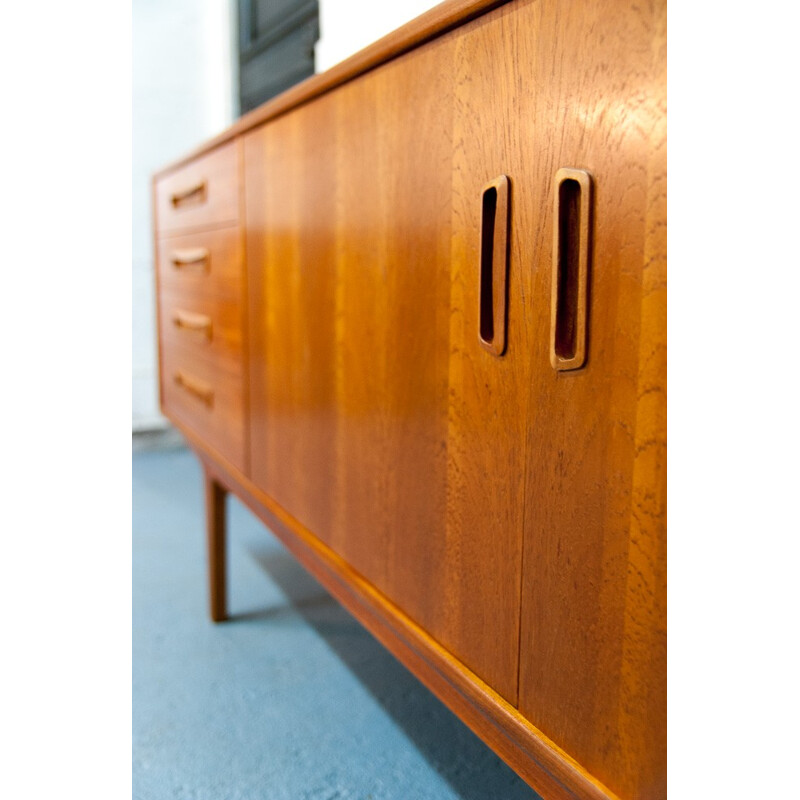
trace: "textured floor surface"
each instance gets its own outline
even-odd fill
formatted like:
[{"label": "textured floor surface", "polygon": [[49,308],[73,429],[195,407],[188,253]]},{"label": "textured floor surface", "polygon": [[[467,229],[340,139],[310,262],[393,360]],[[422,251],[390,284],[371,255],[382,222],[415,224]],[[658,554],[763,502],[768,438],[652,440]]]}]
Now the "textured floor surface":
[{"label": "textured floor surface", "polygon": [[235,498],[229,501],[230,622],[215,626],[206,618],[201,477],[196,460],[184,449],[133,454],[133,775],[135,800],[185,799],[198,800],[451,800],[536,800],[537,796],[321,588],[266,529]]}]

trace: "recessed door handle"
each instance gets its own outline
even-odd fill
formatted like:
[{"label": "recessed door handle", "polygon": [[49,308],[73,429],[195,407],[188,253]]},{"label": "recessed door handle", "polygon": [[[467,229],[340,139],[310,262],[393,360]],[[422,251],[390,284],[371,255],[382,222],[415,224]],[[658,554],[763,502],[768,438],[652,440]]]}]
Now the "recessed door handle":
[{"label": "recessed door handle", "polygon": [[508,239],[509,225],[509,178],[502,175],[485,185],[481,197],[480,264],[479,269],[479,340],[482,346],[495,356],[502,356],[506,349],[507,339],[506,325],[507,311]]},{"label": "recessed door handle", "polygon": [[588,289],[590,260],[593,190],[591,174],[585,170],[561,167],[556,174],[554,185],[554,235],[552,271],[550,357],[553,368],[559,371],[574,370],[585,365],[587,354],[588,314]]}]

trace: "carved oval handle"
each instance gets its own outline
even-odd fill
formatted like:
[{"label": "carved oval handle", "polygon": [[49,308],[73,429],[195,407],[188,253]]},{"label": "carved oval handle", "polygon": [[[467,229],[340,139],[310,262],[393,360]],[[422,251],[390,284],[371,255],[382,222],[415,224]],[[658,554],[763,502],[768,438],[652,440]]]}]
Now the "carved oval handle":
[{"label": "carved oval handle", "polygon": [[179,249],[173,251],[170,257],[172,264],[177,268],[197,264],[203,264],[207,265],[209,262],[209,253],[208,249],[201,247],[195,248]]},{"label": "carved oval handle", "polygon": [[214,393],[212,388],[203,382],[190,376],[184,372],[179,370],[174,375],[174,383],[200,399],[210,407],[213,405],[213,401]]},{"label": "carved oval handle", "polygon": [[206,198],[206,180],[201,181],[183,190],[176,192],[171,195],[171,202],[173,207],[177,208],[186,201],[201,195],[201,202],[204,202]]},{"label": "carved oval handle", "polygon": [[180,329],[195,331],[204,333],[210,341],[212,337],[212,323],[211,318],[206,315],[182,310],[176,308],[173,313],[173,324]]}]

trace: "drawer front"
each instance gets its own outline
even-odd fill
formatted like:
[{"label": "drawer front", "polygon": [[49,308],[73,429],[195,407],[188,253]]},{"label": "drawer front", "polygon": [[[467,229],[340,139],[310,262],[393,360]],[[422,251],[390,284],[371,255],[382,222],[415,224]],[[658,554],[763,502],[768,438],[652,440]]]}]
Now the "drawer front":
[{"label": "drawer front", "polygon": [[244,428],[245,422],[243,396],[243,379],[241,373],[235,374],[220,369],[210,360],[199,358],[193,350],[180,345],[163,343],[161,353],[161,373],[162,407],[168,417],[185,425],[239,469],[246,472]]},{"label": "drawer front", "polygon": [[236,142],[220,147],[156,181],[156,221],[159,234],[206,226],[238,222],[239,215],[238,165]]},{"label": "drawer front", "polygon": [[235,298],[200,295],[185,291],[163,289],[161,293],[159,305],[159,326],[163,346],[167,348],[178,346],[203,361],[208,361],[217,369],[240,376],[243,367],[242,332],[242,304]]},{"label": "drawer front", "polygon": [[159,285],[161,289],[183,291],[202,296],[240,298],[243,284],[243,264],[240,228],[233,226],[220,229],[170,237],[160,239],[157,248],[157,264]]}]

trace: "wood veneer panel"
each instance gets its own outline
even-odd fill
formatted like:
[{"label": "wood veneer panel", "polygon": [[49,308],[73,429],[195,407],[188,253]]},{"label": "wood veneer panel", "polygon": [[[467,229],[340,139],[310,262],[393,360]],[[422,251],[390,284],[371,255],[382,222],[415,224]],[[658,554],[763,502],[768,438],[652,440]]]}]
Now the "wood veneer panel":
[{"label": "wood veneer panel", "polygon": [[[245,137],[248,267],[253,289],[249,311],[254,484],[227,463],[229,442],[193,419],[165,410],[219,462],[245,499],[279,517],[284,539],[345,603],[535,787],[549,796],[664,797],[665,790],[665,376],[666,245],[665,6],[606,0],[592,6],[533,0],[509,4],[402,56],[414,38],[395,38],[381,67],[374,49],[258,111],[271,122]],[[589,170],[596,194],[589,285],[588,360],[584,368],[556,373],[549,360],[554,175],[561,166]],[[480,190],[503,173],[510,179],[508,349],[499,359],[478,344]],[[225,134],[228,138],[258,123],[253,116]]]},{"label": "wood veneer panel", "polygon": [[330,98],[324,98],[299,113],[291,114],[245,137],[246,248],[250,290],[250,343],[251,470],[254,481],[325,540],[329,542],[335,485],[334,438],[338,422],[334,408],[335,330],[335,169],[334,110]]},{"label": "wood veneer panel", "polygon": [[503,698],[455,658],[390,600],[379,592],[334,551],[328,547],[256,486],[233,465],[178,420],[178,425],[203,463],[208,477],[233,493],[260,518],[324,587],[443,702],[547,800],[620,800],[520,714]]},{"label": "wood veneer panel", "polygon": [[155,215],[158,234],[162,236],[171,233],[212,225],[235,223],[239,218],[237,145],[231,141],[201,155],[177,169],[156,179],[155,194]]},{"label": "wood veneer panel", "polygon": [[162,410],[171,420],[182,422],[239,469],[246,473],[245,408],[242,376],[223,371],[211,360],[198,356],[196,350],[174,342],[168,343],[162,340],[160,374]]},{"label": "wood veneer panel", "polygon": [[[438,45],[419,61],[374,73],[272,123],[246,137],[247,253],[253,287],[250,319],[252,332],[253,479],[375,584],[415,608],[418,616],[430,618],[436,605],[433,592],[418,591],[428,580],[419,551],[428,551],[436,564],[437,531],[443,530],[446,430],[450,151],[447,95],[423,84],[441,64]],[[419,142],[425,140],[427,153],[420,154]]]},{"label": "wood veneer panel", "polygon": [[243,256],[241,238],[242,233],[240,226],[229,226],[213,230],[200,230],[186,235],[176,235],[161,239],[158,243],[157,256],[159,286],[163,289],[184,292],[216,299],[229,298],[241,303],[244,283]]},{"label": "wood veneer panel", "polygon": [[[522,541],[524,517],[524,481],[529,385],[528,333],[530,265],[524,255],[530,228],[536,222],[528,199],[535,124],[524,101],[529,93],[521,63],[525,63],[534,44],[523,36],[487,36],[485,30],[516,25],[515,16],[498,18],[499,10],[459,30],[456,40],[452,213],[453,234],[449,382],[447,559],[446,602],[449,622],[458,632],[453,653],[478,652],[491,670],[480,676],[514,705],[517,699],[519,619]],[[481,298],[480,270],[483,193],[486,184],[503,175],[508,176],[510,219],[508,246],[507,347],[500,357],[483,346],[479,337]],[[474,583],[459,580],[467,564],[467,574],[480,575],[482,590],[476,596]]]},{"label": "wood veneer panel", "polygon": [[[486,46],[516,53],[524,41],[537,43],[517,62],[530,91],[524,100],[536,125],[529,145],[536,153],[529,176],[530,201],[538,213],[527,226],[532,277],[530,349],[531,364],[531,411],[529,424],[519,708],[526,717],[622,798],[662,798],[666,796],[666,530],[665,518],[666,414],[666,85],[665,81],[666,3],[637,4],[614,0],[590,4],[541,1],[503,9],[485,30]],[[551,368],[548,351],[553,235],[554,177],[560,166],[586,169],[594,176],[595,202],[589,296],[588,361],[582,369],[561,373]]]},{"label": "wood veneer panel", "polygon": [[[462,423],[449,417],[449,393],[467,390],[462,384],[449,387],[453,126],[453,38],[450,34],[248,134],[245,147],[248,268],[250,272],[252,475],[255,482],[479,675],[512,700],[516,694],[521,525],[490,530],[472,524],[491,518],[458,514],[470,487],[448,503],[448,481],[463,465],[447,458],[448,431]],[[494,509],[509,498],[494,496]]]},{"label": "wood veneer panel", "polygon": [[168,291],[164,289],[161,294],[159,325],[164,346],[169,347],[175,344],[193,352],[198,358],[212,362],[215,367],[241,377],[244,367],[242,331],[244,310],[239,299],[215,298],[184,291]]},{"label": "wood veneer panel", "polygon": [[339,231],[337,255],[337,403],[340,413],[337,462],[341,479],[334,549],[443,643],[452,644],[455,635],[443,615],[445,544],[448,331],[450,232],[449,204],[452,115],[451,41],[442,38],[337,90],[337,168]]}]

